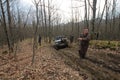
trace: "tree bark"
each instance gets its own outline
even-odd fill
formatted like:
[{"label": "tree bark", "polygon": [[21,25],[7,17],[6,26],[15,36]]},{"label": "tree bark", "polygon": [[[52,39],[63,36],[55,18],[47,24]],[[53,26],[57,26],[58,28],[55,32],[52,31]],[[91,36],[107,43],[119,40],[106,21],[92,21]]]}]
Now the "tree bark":
[{"label": "tree bark", "polygon": [[3,21],[3,26],[5,34],[7,39],[7,43],[9,50],[10,51],[11,51],[11,47],[10,40],[7,29],[6,19],[4,10],[2,2],[2,0],[0,0],[1,9],[2,13]]},{"label": "tree bark", "polygon": [[6,0],[7,5],[6,3],[7,8],[7,12],[8,22],[9,26],[8,24],[9,28],[10,36],[10,46],[11,44],[10,48],[11,52],[13,52],[14,42],[13,36],[12,23],[11,18],[10,5],[9,0]]}]

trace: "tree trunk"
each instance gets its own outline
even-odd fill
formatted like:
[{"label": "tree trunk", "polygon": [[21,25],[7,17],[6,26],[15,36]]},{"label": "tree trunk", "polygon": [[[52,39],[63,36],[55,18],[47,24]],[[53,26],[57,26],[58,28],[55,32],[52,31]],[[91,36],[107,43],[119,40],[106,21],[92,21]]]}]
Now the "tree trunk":
[{"label": "tree trunk", "polygon": [[9,50],[10,51],[11,51],[11,47],[10,40],[7,29],[6,19],[4,10],[2,2],[2,0],[0,0],[1,9],[2,13],[3,21],[3,26],[5,34],[7,39],[7,43]]},{"label": "tree trunk", "polygon": [[95,22],[96,14],[96,10],[97,0],[93,0],[93,12],[92,25],[92,31],[94,34],[95,30]]},{"label": "tree trunk", "polygon": [[10,7],[9,0],[6,0],[7,4],[6,3],[7,7],[7,11],[8,21],[9,26],[8,24],[9,28],[10,36],[10,46],[11,44],[10,48],[11,52],[13,52],[14,44],[13,34],[12,25],[11,16]]},{"label": "tree trunk", "polygon": [[[33,52],[32,61],[32,65],[33,65],[35,58],[36,51],[37,47],[37,32],[39,23],[39,19],[38,6],[39,3],[35,3],[36,9],[36,14],[37,24],[32,26],[34,27],[35,26],[34,34],[33,47]],[[33,24],[34,24],[34,23],[33,22]]]}]

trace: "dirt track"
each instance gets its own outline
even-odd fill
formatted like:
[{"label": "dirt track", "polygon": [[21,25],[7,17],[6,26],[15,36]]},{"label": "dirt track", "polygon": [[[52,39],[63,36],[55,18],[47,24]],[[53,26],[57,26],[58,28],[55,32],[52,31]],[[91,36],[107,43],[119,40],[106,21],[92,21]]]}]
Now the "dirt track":
[{"label": "dirt track", "polygon": [[87,55],[86,59],[79,59],[78,53],[76,48],[65,48],[67,49],[62,49],[58,51],[56,51],[56,53],[57,55],[62,57],[64,60],[65,64],[69,66],[74,69],[74,70],[79,71],[79,75],[82,76],[83,76],[84,79],[91,80],[120,80],[120,55],[118,54],[106,53],[100,50],[97,50],[99,51],[89,49]]}]

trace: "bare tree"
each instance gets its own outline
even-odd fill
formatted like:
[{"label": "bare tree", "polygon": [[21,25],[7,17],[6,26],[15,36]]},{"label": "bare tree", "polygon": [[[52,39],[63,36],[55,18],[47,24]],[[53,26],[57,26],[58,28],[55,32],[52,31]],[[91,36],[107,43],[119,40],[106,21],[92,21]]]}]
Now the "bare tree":
[{"label": "bare tree", "polygon": [[50,4],[50,0],[48,0],[48,24],[49,30],[48,34],[49,38],[49,43],[51,43],[51,9]]},{"label": "bare tree", "polygon": [[[120,32],[120,13],[119,15],[119,19],[118,28],[118,32]],[[120,34],[117,35],[120,36]],[[119,38],[120,40],[120,37]]]},{"label": "bare tree", "polygon": [[38,1],[34,0],[34,2],[36,9],[36,20],[37,22],[35,26],[33,22],[33,26],[35,27],[34,34],[33,47],[33,52],[32,61],[32,65],[33,65],[35,57],[35,55],[37,47],[37,34],[39,23],[39,9],[38,11],[40,1]]},{"label": "bare tree", "polygon": [[93,12],[92,25],[92,31],[94,34],[95,30],[94,32],[95,28],[95,24],[96,14],[96,10],[97,0],[93,0]]},{"label": "bare tree", "polygon": [[84,22],[85,27],[89,28],[88,17],[89,16],[88,13],[87,1],[85,0],[84,0],[85,6],[85,15],[84,20],[85,18],[85,24]]},{"label": "bare tree", "polygon": [[6,0],[7,12],[8,22],[9,26],[8,24],[9,28],[10,38],[10,46],[11,44],[10,48],[11,52],[13,52],[14,44],[13,34],[12,27],[12,21],[10,9],[10,4],[9,0]]},{"label": "bare tree", "polygon": [[44,21],[44,13],[42,0],[40,0],[40,12],[41,20],[42,24],[41,22],[42,30],[41,28],[42,32],[41,30],[41,35],[44,36],[44,40],[45,39],[45,35],[43,34],[45,34],[45,30]]},{"label": "bare tree", "polygon": [[3,1],[1,0],[0,0],[1,10],[2,12],[3,24],[4,31],[7,39],[7,43],[8,45],[9,51],[11,51],[11,47],[10,40],[7,29],[7,25],[6,21],[5,12],[3,5]]},{"label": "bare tree", "polygon": [[108,20],[108,0],[105,1],[106,7],[106,13],[105,26],[105,32],[107,33]]},{"label": "bare tree", "polygon": [[[116,26],[115,21],[116,23],[115,19],[116,13],[116,4],[117,0],[113,0],[112,13],[112,26]],[[114,33],[113,37],[115,34],[115,30],[114,32],[115,28],[112,28],[112,30]],[[110,32],[111,32],[111,31],[110,30]],[[115,37],[116,37],[116,36],[115,35]]]},{"label": "bare tree", "polygon": [[43,0],[43,8],[44,12],[43,10],[44,14],[44,21],[45,33],[45,38],[46,36],[45,42],[47,42],[47,20],[46,11],[46,7],[45,0]]},{"label": "bare tree", "polygon": [[71,34],[72,32],[71,36],[73,33],[73,29],[74,23],[73,10],[73,0],[71,0],[71,14],[72,12],[71,21]]}]

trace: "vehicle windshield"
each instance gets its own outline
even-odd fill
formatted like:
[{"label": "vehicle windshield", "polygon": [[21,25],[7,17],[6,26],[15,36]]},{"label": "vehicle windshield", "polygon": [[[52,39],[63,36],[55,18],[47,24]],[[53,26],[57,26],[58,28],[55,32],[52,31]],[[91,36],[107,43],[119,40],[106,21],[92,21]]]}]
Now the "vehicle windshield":
[{"label": "vehicle windshield", "polygon": [[63,37],[59,36],[58,36],[54,39],[57,40],[59,40]]}]

